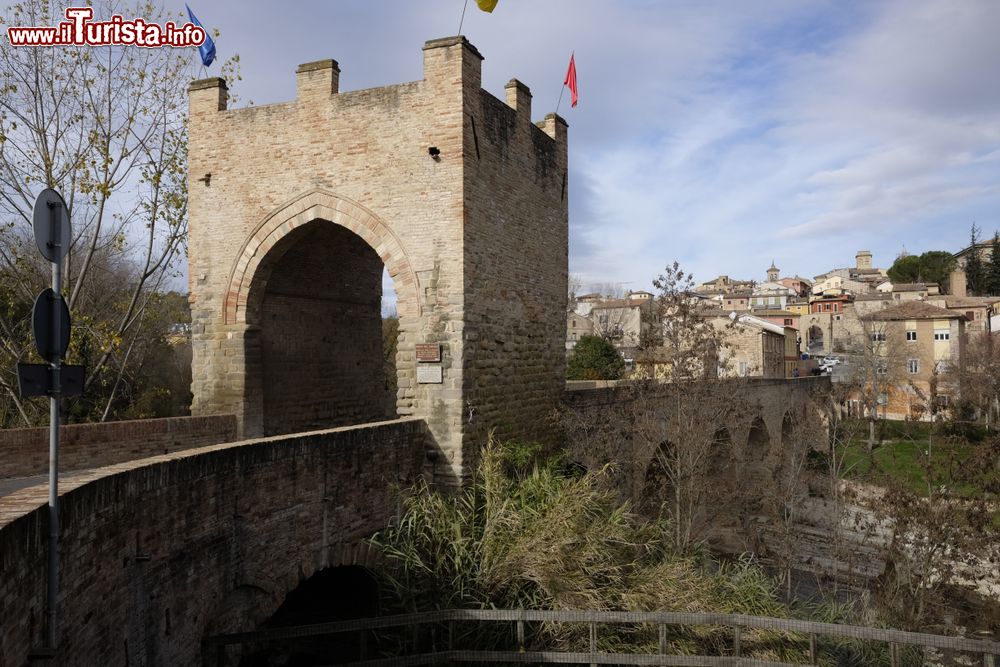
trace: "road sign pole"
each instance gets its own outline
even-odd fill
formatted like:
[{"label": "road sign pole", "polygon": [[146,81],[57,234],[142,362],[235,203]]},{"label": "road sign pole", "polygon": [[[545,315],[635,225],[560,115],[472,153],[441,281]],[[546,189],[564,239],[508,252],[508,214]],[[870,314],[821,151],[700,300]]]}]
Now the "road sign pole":
[{"label": "road sign pole", "polygon": [[[47,602],[47,643],[49,648],[55,649],[57,644],[56,617],[59,576],[59,556],[58,551],[59,533],[58,462],[61,387],[60,380],[61,352],[55,344],[56,350],[51,362],[50,426],[49,460],[49,536]],[[55,260],[52,264],[52,290],[54,294],[52,301],[52,341],[60,340],[62,310],[61,280],[62,266],[62,243],[68,243],[69,239],[62,240],[61,227],[62,205],[58,202],[49,202],[51,234]]]}]

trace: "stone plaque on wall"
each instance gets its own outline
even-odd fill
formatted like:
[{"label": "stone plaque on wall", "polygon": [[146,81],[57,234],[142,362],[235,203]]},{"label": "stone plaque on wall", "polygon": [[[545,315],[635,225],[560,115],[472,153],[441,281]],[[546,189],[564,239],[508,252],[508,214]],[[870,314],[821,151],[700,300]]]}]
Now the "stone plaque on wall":
[{"label": "stone plaque on wall", "polygon": [[443,382],[442,366],[438,365],[431,366],[427,365],[419,365],[416,370],[416,376],[418,384],[439,384]]},{"label": "stone plaque on wall", "polygon": [[417,343],[415,346],[415,355],[417,362],[441,362],[441,347],[440,343]]}]

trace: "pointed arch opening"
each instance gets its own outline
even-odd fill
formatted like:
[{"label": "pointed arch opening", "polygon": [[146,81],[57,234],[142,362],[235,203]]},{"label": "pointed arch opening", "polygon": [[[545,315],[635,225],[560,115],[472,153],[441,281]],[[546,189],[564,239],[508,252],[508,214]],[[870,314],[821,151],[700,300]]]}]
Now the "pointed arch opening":
[{"label": "pointed arch opening", "polygon": [[[225,305],[226,322],[243,326],[245,433],[275,435],[396,418],[400,409],[412,406],[412,339],[405,334],[419,327],[416,278],[397,239],[383,223],[366,210],[327,193],[313,193],[293,201],[266,219],[249,238],[234,268]],[[394,291],[385,299],[384,286]]]}]

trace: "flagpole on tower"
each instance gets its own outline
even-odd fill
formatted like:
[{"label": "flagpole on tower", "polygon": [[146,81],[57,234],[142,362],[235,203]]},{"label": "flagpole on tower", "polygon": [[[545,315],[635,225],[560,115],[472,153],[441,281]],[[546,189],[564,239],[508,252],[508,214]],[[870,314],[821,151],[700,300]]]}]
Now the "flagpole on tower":
[{"label": "flagpole on tower", "polygon": [[565,83],[564,85],[560,87],[560,93],[555,111],[557,115],[559,110],[565,89]]},{"label": "flagpole on tower", "polygon": [[463,7],[462,13],[457,35],[461,35],[462,27],[464,23],[464,18],[468,4],[468,0],[465,0]]}]

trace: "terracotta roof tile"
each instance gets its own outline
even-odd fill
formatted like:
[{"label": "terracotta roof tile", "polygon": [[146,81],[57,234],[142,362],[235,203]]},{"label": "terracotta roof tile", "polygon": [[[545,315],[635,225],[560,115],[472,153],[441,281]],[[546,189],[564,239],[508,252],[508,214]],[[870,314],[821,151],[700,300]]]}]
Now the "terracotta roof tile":
[{"label": "terracotta roof tile", "polygon": [[867,320],[887,321],[917,319],[949,319],[964,318],[964,315],[954,311],[931,305],[922,301],[909,301],[899,305],[889,307],[862,318]]}]

